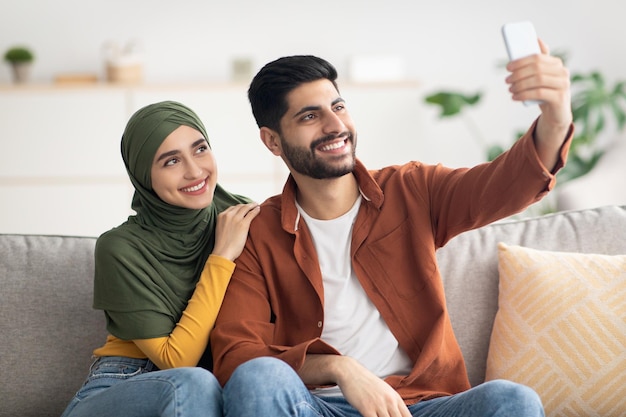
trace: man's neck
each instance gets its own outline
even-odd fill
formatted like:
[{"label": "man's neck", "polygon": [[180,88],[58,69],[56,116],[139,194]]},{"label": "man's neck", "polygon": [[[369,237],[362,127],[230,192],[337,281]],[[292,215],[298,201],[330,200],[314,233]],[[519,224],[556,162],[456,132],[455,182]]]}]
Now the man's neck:
[{"label": "man's neck", "polygon": [[348,212],[354,204],[360,193],[356,179],[354,175],[351,173],[338,178],[320,180],[301,176],[294,177],[297,184],[297,192],[296,196],[298,203],[307,214],[315,219],[324,220],[328,220],[336,218]]}]

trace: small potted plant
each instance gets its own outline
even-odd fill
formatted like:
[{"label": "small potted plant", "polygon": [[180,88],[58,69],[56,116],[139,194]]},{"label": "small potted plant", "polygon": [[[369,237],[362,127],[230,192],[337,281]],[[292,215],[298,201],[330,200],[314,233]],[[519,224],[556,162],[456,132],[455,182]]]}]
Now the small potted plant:
[{"label": "small potted plant", "polygon": [[4,59],[12,66],[14,81],[17,83],[22,83],[27,81],[29,77],[31,64],[34,59],[34,55],[30,49],[22,46],[16,46],[8,49],[4,55]]}]

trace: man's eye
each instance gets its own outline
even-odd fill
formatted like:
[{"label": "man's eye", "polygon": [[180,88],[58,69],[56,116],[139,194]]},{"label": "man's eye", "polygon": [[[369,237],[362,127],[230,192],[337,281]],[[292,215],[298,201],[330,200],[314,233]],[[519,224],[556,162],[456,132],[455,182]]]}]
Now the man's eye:
[{"label": "man's eye", "polygon": [[307,114],[303,116],[302,119],[304,121],[308,120],[312,120],[315,116],[312,114]]},{"label": "man's eye", "polygon": [[204,145],[202,145],[198,147],[196,151],[197,154],[205,152],[208,150],[208,146]]},{"label": "man's eye", "polygon": [[345,109],[345,105],[341,104],[339,106],[338,104],[335,108],[335,111],[340,111],[344,109]]}]

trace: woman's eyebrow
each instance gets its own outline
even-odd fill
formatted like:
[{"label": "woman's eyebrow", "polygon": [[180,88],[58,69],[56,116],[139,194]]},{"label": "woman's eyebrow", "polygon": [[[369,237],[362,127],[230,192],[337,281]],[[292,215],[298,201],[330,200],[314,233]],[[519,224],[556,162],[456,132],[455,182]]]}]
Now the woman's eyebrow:
[{"label": "woman's eyebrow", "polygon": [[[165,152],[159,156],[156,160],[156,162],[158,162],[168,157],[173,156],[180,153],[181,152],[177,149]],[[205,138],[201,138],[192,143],[191,148],[196,148],[194,147],[198,146],[203,143],[208,143]]]},{"label": "woman's eyebrow", "polygon": [[162,160],[171,156],[173,156],[180,153],[180,151],[178,150],[173,150],[162,153],[158,158],[157,158],[155,162],[158,162]]},{"label": "woman's eyebrow", "polygon": [[205,138],[201,138],[194,142],[191,146],[191,148],[194,148],[199,145],[203,143],[204,142],[208,143],[208,142]]}]

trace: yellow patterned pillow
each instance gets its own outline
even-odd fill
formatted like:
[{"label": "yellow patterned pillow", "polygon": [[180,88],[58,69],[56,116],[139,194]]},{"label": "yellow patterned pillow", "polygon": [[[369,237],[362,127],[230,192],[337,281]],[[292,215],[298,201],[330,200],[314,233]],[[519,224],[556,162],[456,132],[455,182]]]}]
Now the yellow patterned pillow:
[{"label": "yellow patterned pillow", "polygon": [[543,251],[500,243],[498,247],[499,263],[499,304],[490,341],[485,379],[507,379],[530,386],[541,396],[547,416],[626,416],[626,255],[610,256],[606,255]]}]

